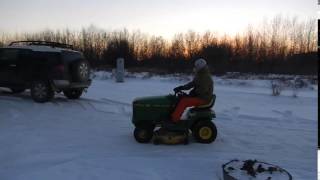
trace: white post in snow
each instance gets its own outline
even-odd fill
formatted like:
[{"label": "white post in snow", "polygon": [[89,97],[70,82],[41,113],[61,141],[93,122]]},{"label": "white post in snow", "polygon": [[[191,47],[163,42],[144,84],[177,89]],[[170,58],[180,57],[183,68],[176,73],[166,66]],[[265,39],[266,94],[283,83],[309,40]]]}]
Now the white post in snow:
[{"label": "white post in snow", "polygon": [[125,71],[124,66],[124,59],[122,58],[118,58],[116,64],[117,62],[116,71],[116,82],[124,82],[124,75]]}]

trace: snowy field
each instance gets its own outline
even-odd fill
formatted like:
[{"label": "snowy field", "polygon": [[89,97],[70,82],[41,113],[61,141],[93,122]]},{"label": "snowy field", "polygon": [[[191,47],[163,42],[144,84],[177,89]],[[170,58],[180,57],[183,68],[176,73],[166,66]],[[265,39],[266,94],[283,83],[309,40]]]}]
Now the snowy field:
[{"label": "snowy field", "polygon": [[207,145],[192,142],[188,145],[166,146],[168,145],[138,144],[134,139],[132,133],[134,128],[131,122],[131,103],[134,98],[142,96],[159,95],[171,93],[173,88],[178,85],[186,82],[186,79],[152,77],[148,78],[127,78],[125,83],[116,83],[112,80],[97,76],[86,94],[79,100],[69,100],[58,94],[53,102],[42,104],[34,103],[27,92],[20,95],[13,95],[6,93],[4,88],[0,94],[0,180],[104,180],[108,179],[153,180],[190,180],[203,179],[222,180],[222,170],[221,165],[233,159],[255,159],[279,165],[287,170],[298,180],[313,180],[317,178],[317,89],[305,89],[300,91],[297,98],[293,98],[291,90],[283,91],[279,97],[271,96],[269,81],[265,80],[226,80],[219,78],[215,78],[215,91],[217,99],[214,109],[218,115],[214,121],[218,129],[218,137],[214,143]]}]

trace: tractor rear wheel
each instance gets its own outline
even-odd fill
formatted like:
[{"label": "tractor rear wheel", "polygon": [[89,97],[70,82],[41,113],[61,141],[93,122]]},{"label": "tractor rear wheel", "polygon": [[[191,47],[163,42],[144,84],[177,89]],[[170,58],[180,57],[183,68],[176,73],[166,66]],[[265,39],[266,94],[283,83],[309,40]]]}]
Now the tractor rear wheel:
[{"label": "tractor rear wheel", "polygon": [[146,143],[150,142],[153,136],[153,128],[149,127],[136,127],[134,130],[134,136],[136,141],[140,143]]},{"label": "tractor rear wheel", "polygon": [[211,121],[198,121],[194,126],[192,133],[194,137],[197,142],[202,143],[208,144],[213,142],[216,139],[217,135],[217,129],[213,122]]}]

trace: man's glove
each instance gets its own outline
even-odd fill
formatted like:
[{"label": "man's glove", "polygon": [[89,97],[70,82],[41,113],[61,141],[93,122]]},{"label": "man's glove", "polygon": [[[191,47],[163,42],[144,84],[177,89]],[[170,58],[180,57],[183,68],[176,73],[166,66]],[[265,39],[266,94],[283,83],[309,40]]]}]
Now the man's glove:
[{"label": "man's glove", "polygon": [[172,90],[176,93],[182,90],[183,86],[179,86],[175,88]]},{"label": "man's glove", "polygon": [[195,90],[193,89],[189,92],[189,96],[193,97],[196,96]]}]

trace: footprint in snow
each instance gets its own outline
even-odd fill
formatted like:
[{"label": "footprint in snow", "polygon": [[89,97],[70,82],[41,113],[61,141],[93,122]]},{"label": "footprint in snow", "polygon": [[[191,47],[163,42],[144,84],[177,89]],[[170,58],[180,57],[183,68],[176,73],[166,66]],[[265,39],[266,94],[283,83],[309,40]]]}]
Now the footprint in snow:
[{"label": "footprint in snow", "polygon": [[289,110],[283,111],[276,110],[272,110],[273,112],[280,115],[279,120],[285,121],[292,122],[296,120],[296,118],[293,114],[293,112]]},{"label": "footprint in snow", "polygon": [[238,119],[240,107],[234,107],[231,109],[223,110],[222,113],[219,113],[219,117],[220,119],[222,118],[226,120],[234,120]]},{"label": "footprint in snow", "polygon": [[240,107],[233,107],[231,110],[230,114],[232,119],[233,120],[234,120],[238,119],[239,115]]}]

